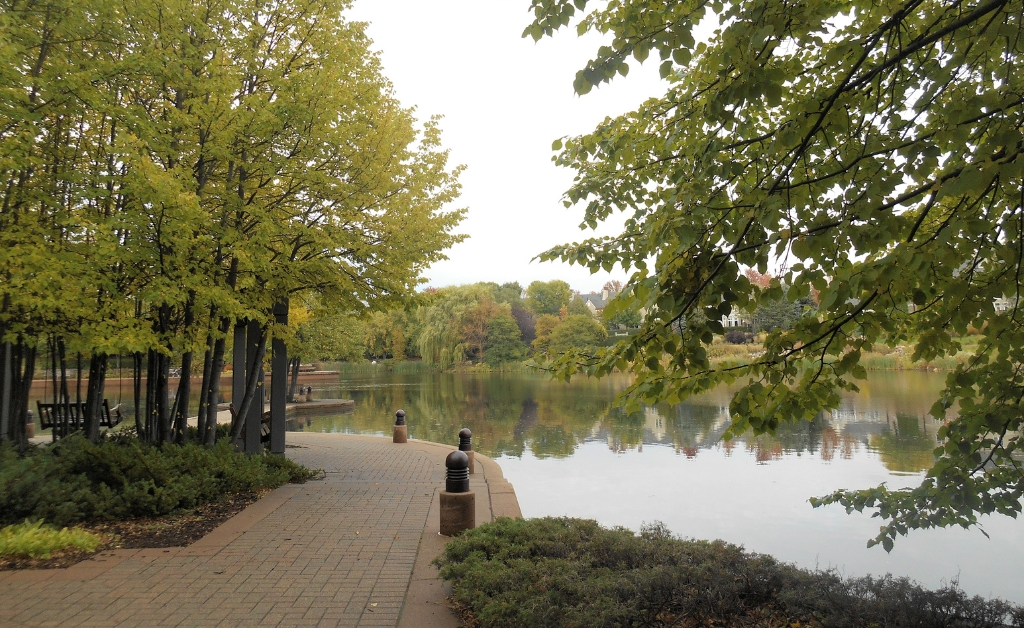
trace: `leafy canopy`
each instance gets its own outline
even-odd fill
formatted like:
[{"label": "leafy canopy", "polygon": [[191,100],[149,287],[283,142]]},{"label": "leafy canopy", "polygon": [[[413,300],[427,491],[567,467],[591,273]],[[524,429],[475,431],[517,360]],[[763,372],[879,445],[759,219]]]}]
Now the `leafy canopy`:
[{"label": "leafy canopy", "polygon": [[[927,360],[961,351],[957,337],[972,327],[983,332],[970,358],[950,374],[931,413],[944,420],[934,464],[919,487],[909,490],[874,489],[838,492],[815,503],[842,503],[849,510],[874,509],[886,522],[873,542],[891,548],[895,537],[913,528],[976,524],[981,513],[1019,514],[1024,487],[1021,456],[1024,388],[1024,315],[1017,306],[1024,253],[1024,160],[1022,0],[924,0],[684,1],[616,0],[581,15],[576,30],[601,32],[610,40],[576,76],[574,86],[581,95],[655,53],[668,90],[631,113],[602,122],[591,134],[555,142],[558,163],[577,171],[564,202],[585,207],[584,224],[593,228],[616,210],[626,214],[622,234],[553,248],[541,256],[608,271],[617,265],[633,273],[613,308],[649,310],[639,334],[597,354],[568,353],[550,365],[562,377],[580,371],[602,376],[617,367],[637,374],[626,395],[630,403],[677,400],[725,382],[740,382],[731,404],[731,437],[745,431],[772,432],[785,422],[806,420],[840,403],[839,390],[853,390],[866,375],[860,355],[875,344],[910,344],[915,359]],[[817,290],[820,309],[768,334],[764,354],[750,365],[713,367],[706,355],[713,334],[722,333],[720,317],[738,307],[749,311],[783,297],[796,302]],[[524,33],[538,39],[576,20],[588,0],[532,0],[535,19]],[[773,266],[782,270],[767,287],[753,285],[743,274],[748,267],[763,273]],[[707,42],[696,42],[694,26],[706,18],[720,25]],[[996,312],[995,301],[1009,297],[1010,309]]]}]

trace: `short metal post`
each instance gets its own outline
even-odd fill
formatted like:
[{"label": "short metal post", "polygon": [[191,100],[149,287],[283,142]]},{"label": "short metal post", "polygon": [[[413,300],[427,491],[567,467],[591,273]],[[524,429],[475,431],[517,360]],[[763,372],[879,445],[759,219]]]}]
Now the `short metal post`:
[{"label": "short metal post", "polygon": [[440,534],[447,536],[452,536],[461,532],[475,527],[475,494],[470,490],[469,469],[469,459],[465,452],[457,450],[449,454],[445,459],[446,471],[445,491],[440,492]]},{"label": "short metal post", "polygon": [[35,436],[35,418],[33,410],[29,409],[26,414],[26,421],[25,432],[27,440]]},{"label": "short metal post", "polygon": [[465,453],[468,457],[469,462],[468,469],[470,474],[475,474],[475,454],[472,448],[472,435],[471,430],[467,428],[463,428],[459,433],[459,450]]},{"label": "short metal post", "polygon": [[396,413],[395,417],[395,422],[393,430],[393,443],[406,443],[408,439],[408,434],[405,420],[406,414],[404,410],[400,409]]}]

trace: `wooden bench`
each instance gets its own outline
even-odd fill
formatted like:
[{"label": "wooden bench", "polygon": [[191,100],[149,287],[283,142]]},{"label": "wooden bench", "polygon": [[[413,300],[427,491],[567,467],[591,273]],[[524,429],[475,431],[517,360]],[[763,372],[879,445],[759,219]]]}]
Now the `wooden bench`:
[{"label": "wooden bench", "polygon": [[[71,410],[68,425],[71,431],[82,429],[84,422],[84,410],[85,402],[80,403],[58,404],[45,404],[37,401],[41,429],[49,429],[57,425],[63,425],[65,409]],[[108,400],[104,398],[100,414],[100,426],[111,428],[122,422],[122,417],[118,406],[111,412]]]}]

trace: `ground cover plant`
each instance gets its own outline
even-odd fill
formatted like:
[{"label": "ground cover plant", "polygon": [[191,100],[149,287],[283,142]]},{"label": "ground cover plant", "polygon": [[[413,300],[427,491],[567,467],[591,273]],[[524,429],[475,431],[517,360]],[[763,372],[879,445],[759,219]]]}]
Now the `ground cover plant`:
[{"label": "ground cover plant", "polygon": [[106,439],[96,444],[76,434],[45,448],[31,448],[21,454],[11,446],[0,447],[0,524],[13,524],[27,520],[42,520],[57,527],[92,520],[113,520],[159,516],[213,501],[230,494],[251,492],[309,479],[315,473],[281,456],[269,455],[248,456],[237,453],[226,439],[209,448],[196,444],[155,446],[130,436]]},{"label": "ground cover plant", "polygon": [[103,541],[102,536],[77,528],[56,528],[38,521],[34,522],[26,521],[22,523],[0,528],[0,559],[13,558],[48,559],[56,553],[64,551],[93,552],[97,550]]},{"label": "ground cover plant", "polygon": [[1002,601],[967,596],[954,585],[929,591],[904,578],[844,578],[831,571],[807,571],[720,541],[678,540],[660,525],[646,527],[639,536],[624,528],[606,529],[591,520],[556,518],[517,520],[503,518],[467,532],[451,541],[437,560],[441,577],[453,583],[453,601],[481,627],[495,628],[522,626],[551,627],[641,626],[771,626],[804,625],[840,628],[859,626],[898,627],[953,627],[1024,626],[1024,609]]}]

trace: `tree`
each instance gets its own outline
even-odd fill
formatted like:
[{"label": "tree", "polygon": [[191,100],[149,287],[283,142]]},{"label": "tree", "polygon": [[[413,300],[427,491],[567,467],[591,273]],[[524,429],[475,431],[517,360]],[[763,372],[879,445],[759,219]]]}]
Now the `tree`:
[{"label": "tree", "polygon": [[484,360],[488,365],[497,366],[504,363],[520,361],[526,356],[527,350],[523,342],[519,328],[512,316],[508,314],[499,314],[488,323],[486,339],[484,345]]},{"label": "tree", "polygon": [[[592,134],[556,141],[557,162],[577,172],[565,202],[585,204],[584,224],[594,227],[616,210],[626,212],[622,234],[553,248],[540,257],[583,264],[594,271],[620,265],[634,270],[613,309],[646,308],[650,313],[639,334],[597,354],[569,353],[550,366],[564,376],[580,369],[599,376],[619,367],[637,374],[627,393],[630,404],[682,398],[725,382],[741,382],[730,405],[730,437],[747,431],[772,432],[785,422],[807,420],[840,403],[839,390],[853,390],[866,375],[860,356],[875,344],[908,344],[922,361],[957,353],[968,327],[983,330],[976,349],[949,376],[931,414],[946,421],[937,459],[918,488],[839,491],[817,502],[874,510],[886,523],[872,541],[890,549],[896,536],[916,528],[976,524],[981,513],[1019,514],[1024,480],[1014,456],[1024,444],[1024,313],[1018,303],[1024,248],[1024,133],[1022,0],[943,2],[795,4],[773,0],[729,2],[625,0],[597,7],[579,21],[578,32],[599,31],[611,39],[577,75],[573,86],[581,95],[655,53],[668,90],[631,113],[603,122]],[[794,302],[819,290],[819,310],[767,335],[764,354],[748,365],[715,368],[707,359],[707,347],[732,308],[752,309],[783,297],[783,283]],[[531,0],[536,19],[523,33],[538,39],[572,22],[588,0]],[[744,267],[765,273],[770,265],[781,265],[780,282],[764,288],[744,277]],[[694,25],[707,17],[720,25],[708,42],[695,42]],[[992,303],[1006,296],[1013,306],[997,313]]]},{"label": "tree", "polygon": [[616,294],[622,290],[623,285],[620,280],[610,280],[603,285],[602,290],[607,291],[612,294]]},{"label": "tree", "polygon": [[623,310],[617,312],[611,317],[606,319],[609,325],[618,327],[618,326],[634,328],[639,326],[643,320],[639,312],[635,310]]},{"label": "tree", "polygon": [[584,315],[593,317],[593,314],[582,299],[577,293],[572,300],[566,305],[566,313],[569,315]]},{"label": "tree", "polygon": [[[96,439],[108,355],[129,353],[145,376],[136,378],[136,426],[142,438],[162,442],[184,438],[194,357],[203,352],[199,413],[200,431],[210,435],[228,334],[249,321],[258,322],[257,366],[272,335],[294,339],[293,331],[275,323],[274,307],[313,293],[342,313],[396,305],[415,291],[421,269],[443,257],[443,250],[461,238],[451,233],[463,214],[443,208],[458,195],[458,168],[449,169],[435,119],[420,124],[395,99],[360,24],[344,22],[342,2],[313,0],[196,2],[143,0],[119,7],[98,0],[0,3],[0,163],[0,372],[19,371],[10,388],[0,393],[5,438],[21,442],[28,395],[24,382],[38,351],[49,352],[55,371],[70,359],[89,362],[85,425],[88,437]],[[255,397],[258,369],[252,369],[243,398],[233,400],[240,417]],[[177,392],[167,389],[172,361],[183,371]],[[60,402],[70,403],[66,378],[62,374]]]},{"label": "tree", "polygon": [[519,327],[522,341],[530,346],[536,337],[536,326],[537,320],[533,313],[518,302],[511,305],[511,314]]},{"label": "tree", "polygon": [[370,314],[364,325],[364,350],[370,358],[404,360],[410,337],[408,331],[408,317],[406,311],[399,309],[394,309],[386,312],[377,311]]},{"label": "tree", "polygon": [[547,351],[553,353],[563,352],[573,349],[588,349],[601,345],[607,338],[607,330],[589,314],[584,315],[572,314],[566,317],[551,331],[548,342]]},{"label": "tree", "polygon": [[572,297],[572,291],[568,283],[560,280],[553,280],[549,282],[535,281],[526,288],[526,305],[534,314],[539,316],[544,314],[555,315],[559,313],[562,307],[567,307]]},{"label": "tree", "polygon": [[543,314],[537,318],[535,326],[535,337],[532,343],[533,348],[539,352],[543,352],[548,349],[550,334],[561,321],[560,317],[550,314]]},{"label": "tree", "polygon": [[497,303],[506,303],[512,305],[521,303],[522,299],[523,287],[517,282],[508,282],[496,287],[492,296]]}]

